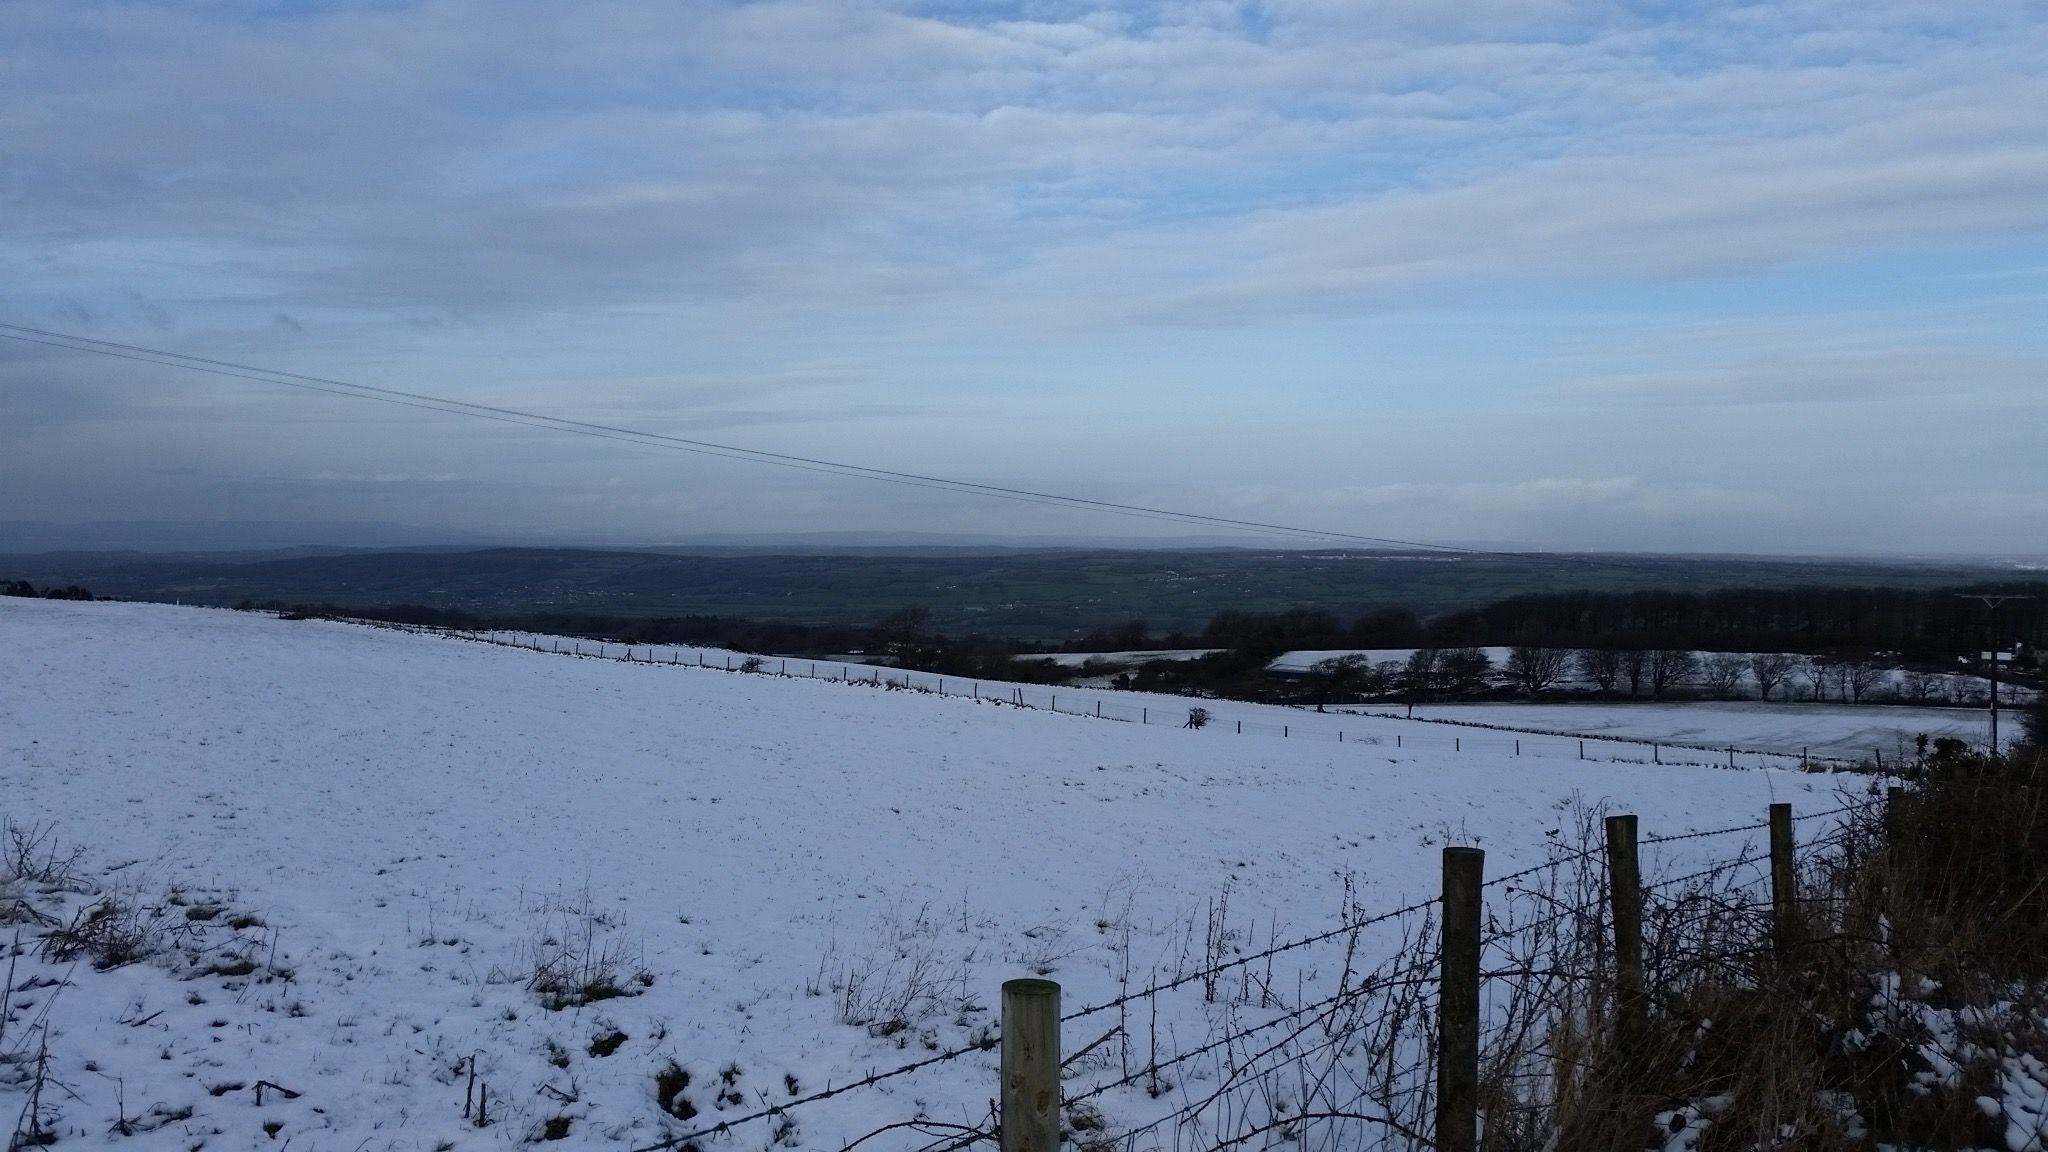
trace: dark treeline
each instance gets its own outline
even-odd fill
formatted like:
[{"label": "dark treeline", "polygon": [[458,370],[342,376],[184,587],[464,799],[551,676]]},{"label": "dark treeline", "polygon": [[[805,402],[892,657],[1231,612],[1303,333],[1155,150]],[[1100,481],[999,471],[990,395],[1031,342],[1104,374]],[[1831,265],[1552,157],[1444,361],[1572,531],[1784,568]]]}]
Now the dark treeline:
[{"label": "dark treeline", "polygon": [[16,597],[87,601],[95,598],[88,589],[75,585],[49,587],[39,590],[26,580],[0,580],[0,595]]},{"label": "dark treeline", "polygon": [[1664,591],[1551,593],[1524,595],[1426,620],[1404,610],[1377,610],[1347,624],[1331,613],[1306,607],[1278,613],[1224,612],[1196,636],[1147,637],[1138,623],[1094,635],[1074,650],[1102,642],[1118,649],[1177,646],[1226,648],[1255,656],[1300,649],[1450,647],[1484,645],[1823,653],[1894,653],[1905,659],[1931,659],[1973,652],[1990,639],[1985,606],[1960,594],[1976,590],[2033,594],[2034,600],[2008,602],[2001,610],[2001,640],[2039,641],[2048,628],[2048,582],[1941,590],[1836,587],[1740,588],[1693,593]]},{"label": "dark treeline", "polygon": [[1017,650],[1007,643],[978,636],[946,637],[930,632],[928,612],[914,607],[890,613],[873,625],[811,624],[703,615],[645,618],[562,612],[483,613],[420,605],[353,607],[243,601],[236,608],[280,611],[291,618],[338,617],[477,631],[517,631],[636,644],[724,648],[740,651],[820,658],[840,654],[859,656],[863,661],[893,663],[944,674],[1020,679],[1039,674],[1054,679],[1054,671],[1030,664],[1012,665]]},{"label": "dark treeline", "polygon": [[1990,639],[1986,606],[1960,594],[1976,590],[2033,594],[2034,600],[2009,602],[2001,610],[2001,644],[2016,639],[2038,641],[2048,620],[2048,582],[1946,590],[1817,587],[1766,589],[1726,589],[1704,592],[1567,593],[1524,596],[1440,618],[1430,624],[1439,642],[1624,647],[1634,645],[1732,651],[1888,652],[1910,659],[1930,659],[1974,651]]}]

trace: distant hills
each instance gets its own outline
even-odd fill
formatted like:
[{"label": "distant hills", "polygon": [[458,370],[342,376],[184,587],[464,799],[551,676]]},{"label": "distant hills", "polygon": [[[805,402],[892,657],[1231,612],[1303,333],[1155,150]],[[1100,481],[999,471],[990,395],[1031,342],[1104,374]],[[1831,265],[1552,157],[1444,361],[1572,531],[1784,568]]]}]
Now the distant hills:
[{"label": "distant hills", "polygon": [[1404,607],[1425,615],[1486,604],[1519,593],[1573,589],[1763,587],[1816,584],[1933,587],[2012,575],[2013,566],[1989,562],[1725,557],[1501,555],[1251,548],[1111,549],[993,546],[718,545],[657,548],[464,547],[446,542],[382,548],[304,547],[302,538],[259,553],[211,550],[203,533],[162,538],[184,545],[179,551],[67,551],[33,554],[1,526],[0,578],[87,586],[97,594],[132,599],[228,604],[245,601],[366,607],[414,604],[484,613],[576,612],[635,617],[711,615],[810,623],[867,623],[897,608],[925,606],[933,626],[954,633],[1055,641],[1140,618],[1158,632],[1196,630],[1222,611],[1275,611],[1306,603],[1348,618],[1377,608]]}]

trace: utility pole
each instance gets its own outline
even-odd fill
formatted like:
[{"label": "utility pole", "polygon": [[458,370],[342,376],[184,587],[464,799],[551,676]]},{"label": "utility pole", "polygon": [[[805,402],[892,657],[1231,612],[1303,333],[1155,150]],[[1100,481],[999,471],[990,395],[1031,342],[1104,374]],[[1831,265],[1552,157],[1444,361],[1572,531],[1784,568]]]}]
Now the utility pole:
[{"label": "utility pole", "polygon": [[2002,753],[1998,734],[1999,722],[1999,694],[2000,690],[1999,671],[2001,642],[1999,637],[1998,620],[2000,606],[2006,602],[2032,600],[2032,595],[2004,594],[1959,594],[1959,598],[1978,600],[1989,608],[1990,672],[1991,713],[1990,718],[1990,750],[1994,758]]}]

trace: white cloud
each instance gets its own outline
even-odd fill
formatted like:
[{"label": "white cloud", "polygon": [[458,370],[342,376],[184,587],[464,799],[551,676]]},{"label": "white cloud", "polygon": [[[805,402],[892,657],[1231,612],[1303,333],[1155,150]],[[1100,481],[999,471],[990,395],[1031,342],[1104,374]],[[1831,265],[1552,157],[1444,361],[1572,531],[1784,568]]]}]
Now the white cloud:
[{"label": "white cloud", "polygon": [[[1150,495],[1441,532],[1596,531],[1589,509],[1631,524],[1792,524],[1766,484],[1727,485],[1682,422],[1710,410],[1713,435],[1759,439],[1736,418],[1767,409],[1813,428],[1772,437],[1853,457],[1862,445],[1795,407],[1955,403],[2037,412],[2043,360],[2026,339],[1918,316],[1910,339],[1894,315],[1782,307],[1767,347],[1754,328],[1648,324],[1489,347],[1495,327],[1528,320],[1474,302],[1493,292],[1665,288],[1850,262],[1966,244],[2036,246],[2048,232],[2047,26],[2029,6],[1830,1],[1664,8],[1564,1],[1018,4],[992,15],[967,6],[786,0],[753,4],[443,0],[254,13],[240,6],[12,0],[0,21],[0,313],[223,354],[679,429],[742,427],[823,452],[991,466],[1006,437],[1039,436],[1037,484],[1113,440],[1145,481],[1190,467],[1172,436],[1226,425],[1220,409],[1352,418],[1378,407],[1439,408],[1461,386],[1484,478],[1461,483],[1394,449],[1409,472],[1262,493],[1262,470],[1311,458],[1337,473],[1346,443],[1204,456],[1212,474]],[[112,388],[105,373],[7,360],[0,381],[61,380],[69,401],[9,398],[0,482],[31,468],[117,466],[169,426],[223,461],[266,465],[266,450],[194,432],[228,412],[250,412],[278,453],[374,450],[369,430],[417,456],[438,442],[389,417],[254,404],[255,388]],[[1597,409],[1609,444],[1663,434],[1684,475],[1598,459],[1561,424],[1531,438],[1500,412]],[[1457,315],[1402,347],[1360,319],[1394,315],[1418,301]],[[334,475],[423,475],[417,464],[321,460]],[[1034,424],[1035,412],[1079,401],[1090,415]],[[1245,376],[1227,405],[1218,360]],[[792,487],[777,508],[813,507]]]}]

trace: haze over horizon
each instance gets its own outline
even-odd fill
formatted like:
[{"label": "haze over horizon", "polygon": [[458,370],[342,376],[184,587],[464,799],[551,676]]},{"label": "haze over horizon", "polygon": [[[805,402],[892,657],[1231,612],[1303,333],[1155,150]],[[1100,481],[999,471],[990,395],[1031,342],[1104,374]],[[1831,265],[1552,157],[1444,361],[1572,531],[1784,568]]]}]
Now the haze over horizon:
[{"label": "haze over horizon", "polygon": [[[2037,5],[1816,2],[1692,8],[1582,4],[1062,3],[481,4],[475,1],[268,4],[17,1],[0,9],[0,321],[768,450],[1117,501],[1407,539],[1597,550],[2018,555],[2048,539],[2048,75],[2048,24]],[[648,540],[844,532],[1070,538],[1186,536],[1186,528],[794,472],[318,395],[0,340],[0,522],[387,523],[455,537]]]}]

